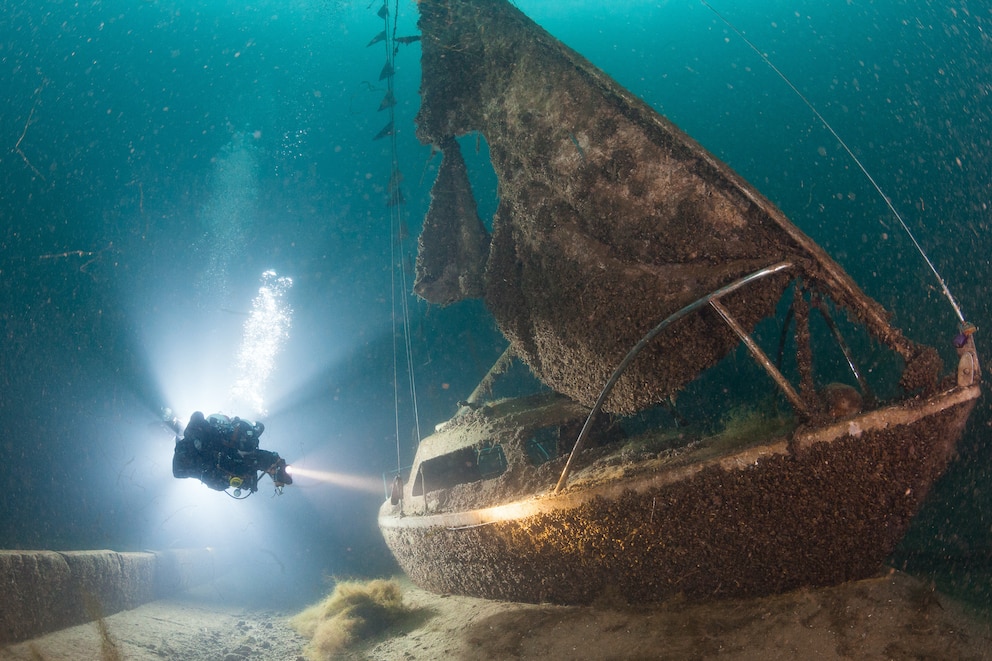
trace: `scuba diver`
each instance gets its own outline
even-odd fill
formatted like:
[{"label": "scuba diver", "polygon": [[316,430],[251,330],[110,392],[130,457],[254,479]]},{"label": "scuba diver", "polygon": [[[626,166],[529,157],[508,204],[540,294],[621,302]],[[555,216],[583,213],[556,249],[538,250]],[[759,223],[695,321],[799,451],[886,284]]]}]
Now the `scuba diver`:
[{"label": "scuba diver", "polygon": [[[167,410],[164,421],[176,432],[176,442],[173,460],[173,473],[176,478],[196,478],[212,489],[225,492],[235,498],[244,498],[258,490],[259,471],[270,475],[279,494],[283,487],[292,483],[289,466],[277,453],[260,449],[258,438],[264,430],[264,424],[218,414],[207,417],[200,411],[194,412],[181,437],[179,433],[179,421]],[[243,489],[249,492],[242,497]],[[233,493],[226,491],[233,487]]]}]

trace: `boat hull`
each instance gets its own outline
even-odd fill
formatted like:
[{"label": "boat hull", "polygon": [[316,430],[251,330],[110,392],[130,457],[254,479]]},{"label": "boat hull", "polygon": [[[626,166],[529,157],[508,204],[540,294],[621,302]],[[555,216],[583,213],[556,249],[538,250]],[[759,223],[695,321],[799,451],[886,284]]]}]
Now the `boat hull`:
[{"label": "boat hull", "polygon": [[978,386],[953,388],[927,400],[900,404],[724,456],[605,485],[571,489],[498,506],[462,512],[417,513],[417,497],[393,506],[388,500],[380,510],[379,525],[387,544],[410,579],[427,590],[493,599],[540,603],[587,604],[612,591],[633,603],[663,600],[680,594],[688,598],[761,596],[807,586],[825,586],[875,575],[905,532],[931,485],[944,472],[979,393]]}]

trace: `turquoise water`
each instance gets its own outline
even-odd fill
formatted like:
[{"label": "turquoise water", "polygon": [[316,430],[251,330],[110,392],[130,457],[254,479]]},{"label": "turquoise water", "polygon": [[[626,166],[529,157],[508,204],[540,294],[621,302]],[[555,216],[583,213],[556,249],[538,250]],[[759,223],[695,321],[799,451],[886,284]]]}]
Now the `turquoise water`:
[{"label": "turquoise water", "polygon": [[[257,563],[265,567],[271,552],[300,575],[377,573],[393,566],[374,526],[382,472],[395,467],[399,432],[401,461],[410,462],[415,435],[409,413],[394,419],[391,314],[393,245],[384,203],[390,168],[389,142],[371,140],[384,126],[381,46],[365,47],[383,23],[365,3],[302,1],[258,4],[108,1],[76,5],[8,0],[0,17],[0,137],[0,430],[0,513],[0,548],[139,548],[265,539]],[[968,3],[894,2],[712,3],[802,92],[853,150],[905,218],[972,322],[992,328],[986,279],[992,274],[990,220],[992,46],[989,9]],[[840,261],[910,337],[939,346],[947,359],[957,320],[924,263],[859,170],[799,97],[716,14],[700,2],[543,2],[515,3],[538,23],[638,94],[749,180]],[[243,504],[170,477],[172,437],[155,425],[159,409],[223,408],[236,371],[232,355],[264,270],[293,277],[291,333],[266,384],[266,444],[294,463],[358,479],[300,485],[277,499],[263,493]],[[961,458],[934,492],[902,550],[922,571],[936,569],[959,585],[989,569],[974,560],[992,554],[989,408],[982,402],[961,445]],[[410,300],[422,431],[450,414],[503,347],[487,314],[477,302],[438,309]],[[402,45],[396,59],[396,128],[410,234],[416,236],[438,161],[414,137],[420,48]],[[399,3],[399,34],[415,34],[415,4]],[[494,192],[482,190],[479,205],[491,211]],[[980,356],[989,344],[978,334]]]}]

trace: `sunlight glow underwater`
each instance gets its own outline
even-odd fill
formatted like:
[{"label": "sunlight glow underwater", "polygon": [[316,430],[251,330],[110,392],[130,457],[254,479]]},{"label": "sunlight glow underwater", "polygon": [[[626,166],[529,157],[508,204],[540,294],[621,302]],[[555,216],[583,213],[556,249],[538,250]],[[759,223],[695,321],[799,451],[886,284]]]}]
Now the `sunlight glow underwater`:
[{"label": "sunlight glow underwater", "polygon": [[261,277],[262,283],[254,300],[249,318],[244,325],[242,341],[237,357],[238,376],[231,390],[232,395],[236,402],[241,401],[247,402],[255,416],[263,416],[268,414],[262,392],[275,366],[275,359],[289,335],[293,312],[285,298],[286,293],[292,285],[292,278],[278,275],[271,269],[264,272]]},{"label": "sunlight glow underwater", "polygon": [[[155,325],[170,330],[165,335],[148,337],[147,341],[157,349],[151,356],[154,375],[164,400],[158,405],[172,407],[183,427],[193,411],[199,410],[207,414],[222,413],[250,418],[268,414],[269,403],[266,399],[265,387],[276,368],[276,359],[289,337],[293,311],[285,297],[293,280],[268,269],[261,276],[261,285],[252,303],[252,309],[241,328],[240,346],[231,338],[237,331],[230,325],[228,316],[212,312]],[[232,355],[231,346],[238,346],[237,353]]]},{"label": "sunlight glow underwater", "polygon": [[[224,316],[192,320],[190,327],[181,322],[167,326],[172,332],[159,339],[155,373],[167,404],[176,410],[164,409],[167,417],[175,417],[180,434],[193,411],[198,410],[208,414],[225,411],[247,417],[266,414],[265,385],[276,367],[276,359],[288,339],[293,311],[286,299],[293,280],[266,269],[260,276],[261,284],[253,300],[251,312],[242,325],[240,346],[230,339],[236,332]],[[250,510],[194,479],[173,479],[157,503],[158,521],[152,536],[165,545],[196,546],[222,544],[224,539],[240,539],[258,523],[258,515],[278,517],[279,511],[268,512],[273,506],[255,504]],[[259,485],[262,494],[271,484],[264,475]],[[171,465],[171,451],[156,443],[160,455],[167,453]],[[177,354],[196,356],[194,360],[173,360]],[[248,405],[252,408],[250,412],[238,409]],[[236,355],[232,355],[232,347],[238,347]]]},{"label": "sunlight glow underwater", "polygon": [[[161,339],[160,346],[173,348],[198,357],[181,372],[168,368],[170,352],[162,351],[155,367],[160,388],[175,412],[169,410],[168,417],[174,416],[181,431],[192,412],[239,414],[245,417],[266,416],[271,405],[266,396],[265,386],[276,369],[278,359],[289,338],[294,312],[287,299],[293,280],[270,269],[261,274],[259,289],[252,302],[251,310],[241,329],[241,340],[235,357],[230,355],[231,337],[235,330],[222,315],[210,321],[199,319],[197,325],[207,323],[207,332],[188,332],[183,326],[171,326],[175,332]],[[193,479],[175,480],[160,504],[161,532],[171,545],[176,539],[195,539],[197,543],[217,545],[214,535],[238,537],[254,517],[243,507]],[[301,467],[291,463],[294,487],[330,485],[355,491],[382,495],[382,486],[378,478]],[[286,440],[306,433],[296,425],[282,428],[271,444],[263,440],[262,447],[279,452],[286,460]],[[271,484],[264,475],[259,484],[261,495]]]}]

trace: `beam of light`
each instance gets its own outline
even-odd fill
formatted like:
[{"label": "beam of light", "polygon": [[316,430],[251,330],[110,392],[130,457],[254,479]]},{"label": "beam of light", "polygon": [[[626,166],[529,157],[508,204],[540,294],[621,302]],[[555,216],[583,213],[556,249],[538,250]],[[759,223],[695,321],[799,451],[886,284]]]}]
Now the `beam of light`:
[{"label": "beam of light", "polygon": [[238,374],[231,393],[235,400],[247,402],[256,416],[265,416],[267,412],[263,395],[264,387],[275,366],[275,359],[289,335],[293,311],[284,297],[292,285],[292,278],[277,275],[274,270],[266,270],[261,277],[261,285],[253,301],[252,310],[244,325],[242,341],[237,357]]},{"label": "beam of light", "polygon": [[193,247],[201,256],[195,287],[199,304],[207,306],[218,300],[228,300],[232,295],[231,269],[245,258],[245,251],[259,218],[258,200],[259,184],[259,168],[254,133],[238,132],[221,150],[212,161],[214,166],[210,176],[210,194],[204,201],[198,214],[203,232],[202,239]]},{"label": "beam of light", "polygon": [[344,487],[349,489],[381,495],[383,491],[382,482],[380,478],[353,475],[342,473],[302,468],[294,465],[289,470],[295,482],[300,477]]},{"label": "beam of light", "polygon": [[[232,411],[231,391],[238,375],[235,352],[238,346],[238,338],[244,334],[243,318],[233,316],[225,306],[245,307],[233,302],[232,281],[241,273],[231,268],[248,260],[247,250],[261,211],[258,207],[258,166],[253,134],[243,132],[233,136],[212,161],[208,192],[199,202],[196,217],[192,219],[201,238],[192,244],[182,244],[182,253],[167,261],[164,269],[148,266],[145,283],[127,280],[125,294],[131,301],[148,351],[147,362],[156,379],[155,392],[147,394],[146,406],[153,411],[169,405],[183,421],[194,411]],[[242,291],[239,281],[235,291]]]}]

